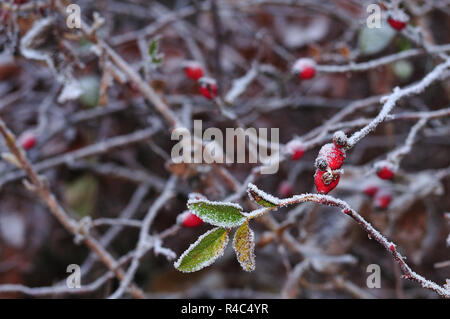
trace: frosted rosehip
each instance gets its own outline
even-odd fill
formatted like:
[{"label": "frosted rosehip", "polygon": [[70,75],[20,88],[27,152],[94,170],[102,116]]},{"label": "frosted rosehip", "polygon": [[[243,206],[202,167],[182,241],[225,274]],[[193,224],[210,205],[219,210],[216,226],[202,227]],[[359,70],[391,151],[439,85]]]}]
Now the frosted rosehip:
[{"label": "frosted rosehip", "polygon": [[203,70],[202,66],[199,62],[195,61],[189,61],[185,63],[184,68],[184,69],[186,76],[196,81],[202,77],[203,77]]},{"label": "frosted rosehip", "polygon": [[365,192],[363,193],[369,196],[375,196],[379,189],[377,186],[373,185],[368,185],[364,188],[363,192]]},{"label": "frosted rosehip", "polygon": [[346,135],[343,131],[337,131],[333,136],[333,142],[336,147],[341,148],[346,148],[348,145],[348,139]]},{"label": "frosted rosehip", "polygon": [[299,78],[303,80],[310,79],[314,77],[316,72],[316,65],[315,61],[309,58],[299,58],[294,64],[292,68],[293,72],[298,75]]},{"label": "frosted rosehip", "polygon": [[188,211],[186,211],[184,212],[178,216],[177,221],[177,223],[183,225],[181,226],[186,227],[190,228],[199,226],[203,224],[204,223],[202,219],[201,219],[195,215]]},{"label": "frosted rosehip", "polygon": [[387,161],[382,161],[378,163],[377,163],[375,167],[376,169],[376,174],[382,179],[389,180],[393,178],[395,176],[396,170],[395,166],[391,163]]},{"label": "frosted rosehip", "polygon": [[340,178],[340,174],[334,173],[336,174],[332,174],[326,171],[321,170],[317,169],[314,175],[314,179],[316,188],[318,192],[322,194],[326,194],[328,193],[332,190],[338,185]]},{"label": "frosted rosehip", "polygon": [[32,131],[26,131],[20,135],[18,139],[19,144],[23,149],[28,150],[34,147],[37,141],[37,137],[35,133]]},{"label": "frosted rosehip", "polygon": [[288,197],[292,196],[293,192],[293,189],[291,183],[287,181],[284,181],[279,185],[278,192],[281,196]]},{"label": "frosted rosehip", "polygon": [[390,17],[388,18],[388,22],[392,28],[399,31],[405,28],[407,24],[407,23],[402,21],[396,20]]},{"label": "frosted rosehip", "polygon": [[301,158],[304,154],[305,152],[305,148],[302,142],[298,140],[293,140],[286,144],[286,152],[291,155],[292,160],[297,160]]},{"label": "frosted rosehip", "polygon": [[201,77],[198,81],[200,85],[199,90],[202,95],[206,98],[208,99],[212,99],[216,97],[218,93],[217,83],[214,79],[205,77]]},{"label": "frosted rosehip", "polygon": [[376,209],[387,209],[392,200],[392,196],[391,192],[387,191],[380,191],[375,195],[374,200],[374,205]]},{"label": "frosted rosehip", "polygon": [[405,28],[408,22],[409,18],[406,13],[401,10],[397,10],[393,12],[392,12],[388,18],[387,20],[390,26],[394,29],[398,31],[400,31]]},{"label": "frosted rosehip", "polygon": [[326,170],[323,167],[326,161],[327,166],[334,170],[341,168],[345,160],[346,155],[344,149],[338,147],[332,143],[328,143],[323,146],[320,150],[318,156],[316,160],[316,167],[322,170]]}]

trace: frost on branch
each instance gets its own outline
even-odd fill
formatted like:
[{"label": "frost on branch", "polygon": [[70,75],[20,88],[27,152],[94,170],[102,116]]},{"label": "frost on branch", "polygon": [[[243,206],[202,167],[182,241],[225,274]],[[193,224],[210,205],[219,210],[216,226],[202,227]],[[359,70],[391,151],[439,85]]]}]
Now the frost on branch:
[{"label": "frost on branch", "polygon": [[280,199],[272,195],[266,193],[258,188],[254,184],[250,183],[249,182],[247,191],[250,198],[258,204],[265,207],[274,207],[278,206]]},{"label": "frost on branch", "polygon": [[246,217],[242,213],[243,210],[241,206],[237,204],[224,202],[215,202],[201,199],[199,200],[196,199],[192,200],[192,199],[188,201],[187,205],[190,211],[195,215],[203,220],[203,221],[215,226],[230,228],[239,226],[246,221]]},{"label": "frost on branch", "polygon": [[239,227],[236,232],[234,238],[233,243],[233,247],[236,253],[237,258],[243,270],[248,271],[253,271],[255,268],[255,259],[254,250],[255,246],[254,237],[254,233],[249,227],[248,221],[247,221]]},{"label": "frost on branch", "polygon": [[201,236],[184,252],[174,264],[175,268],[183,272],[194,272],[202,269],[210,265],[218,258],[223,255],[224,250],[228,242],[228,231],[224,228],[214,228]]}]

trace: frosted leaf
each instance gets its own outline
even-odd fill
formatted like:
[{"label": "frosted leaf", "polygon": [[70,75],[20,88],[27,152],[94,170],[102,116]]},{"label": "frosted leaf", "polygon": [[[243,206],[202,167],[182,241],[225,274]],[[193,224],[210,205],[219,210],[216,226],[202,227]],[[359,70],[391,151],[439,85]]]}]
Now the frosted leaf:
[{"label": "frosted leaf", "polygon": [[269,207],[274,207],[278,206],[280,199],[276,197],[266,193],[258,188],[254,184],[250,183],[249,182],[247,191],[250,198],[258,204],[262,206]]},{"label": "frosted leaf", "polygon": [[215,226],[230,228],[239,226],[246,221],[246,217],[241,213],[243,209],[240,205],[234,203],[220,202],[215,202],[202,199],[198,200],[196,199],[192,199],[188,201],[187,205],[190,211],[195,215],[200,218],[204,221]]},{"label": "frosted leaf", "polygon": [[83,94],[83,90],[81,86],[77,81],[73,80],[73,81],[68,82],[65,84],[63,89],[57,100],[58,103],[64,103],[70,100],[74,100],[78,98]]},{"label": "frosted leaf", "polygon": [[247,221],[239,227],[235,234],[233,242],[233,247],[236,253],[237,258],[243,270],[248,271],[253,271],[255,268],[255,262],[254,247],[255,249],[254,235],[253,231],[249,228],[248,221]]},{"label": "frosted leaf", "polygon": [[194,272],[202,269],[210,265],[218,258],[223,255],[224,250],[228,242],[228,231],[224,228],[217,227],[200,236],[179,258],[174,264],[174,267],[180,271],[185,272]]},{"label": "frosted leaf", "polygon": [[371,28],[365,27],[360,31],[358,40],[359,48],[363,55],[368,55],[375,54],[381,51],[387,47],[397,32],[390,27],[383,20],[381,28]]}]

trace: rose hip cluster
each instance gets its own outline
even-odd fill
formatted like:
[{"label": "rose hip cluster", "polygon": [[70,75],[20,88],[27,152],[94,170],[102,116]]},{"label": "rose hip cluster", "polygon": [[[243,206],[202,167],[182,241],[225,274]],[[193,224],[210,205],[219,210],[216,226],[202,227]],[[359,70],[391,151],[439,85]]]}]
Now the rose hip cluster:
[{"label": "rose hip cluster", "polygon": [[201,95],[208,99],[214,99],[218,94],[218,89],[216,81],[214,79],[204,76],[204,71],[202,66],[199,62],[195,61],[189,61],[184,64],[184,70],[187,77],[195,81],[199,84],[199,91]]},{"label": "rose hip cluster", "polygon": [[333,143],[324,144],[319,152],[318,156],[316,159],[315,164],[316,170],[314,175],[314,179],[317,191],[322,194],[326,194],[336,187],[339,183],[340,175],[342,172],[341,168],[346,158],[346,149],[348,146],[347,138],[344,132],[340,131],[334,134]]}]

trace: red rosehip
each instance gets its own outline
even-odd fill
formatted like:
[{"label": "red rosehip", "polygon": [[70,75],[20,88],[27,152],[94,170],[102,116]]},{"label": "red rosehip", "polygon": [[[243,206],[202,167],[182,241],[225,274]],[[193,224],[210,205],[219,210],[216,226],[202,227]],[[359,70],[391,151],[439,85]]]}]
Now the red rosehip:
[{"label": "red rosehip", "polygon": [[318,156],[316,160],[316,165],[318,169],[325,170],[322,163],[326,162],[331,169],[334,170],[341,168],[343,164],[346,157],[345,150],[341,148],[337,147],[332,143],[328,143],[323,146],[320,150]]},{"label": "red rosehip", "polygon": [[338,148],[344,148],[348,146],[348,139],[346,135],[343,131],[338,131],[334,134],[333,139],[333,141],[334,145]]},{"label": "red rosehip", "polygon": [[303,80],[310,79],[314,77],[316,72],[316,65],[315,61],[309,58],[299,58],[294,64],[292,69],[295,74],[298,74],[298,77]]},{"label": "red rosehip", "polygon": [[406,27],[407,23],[407,22],[402,21],[393,19],[394,18],[389,17],[387,21],[393,29],[400,31]]},{"label": "red rosehip", "polygon": [[199,90],[202,95],[206,98],[208,99],[212,99],[216,97],[218,93],[218,90],[217,85],[215,80],[210,78],[203,77],[198,80],[198,81],[200,85]]},{"label": "red rosehip", "polygon": [[293,160],[297,160],[301,158],[304,154],[305,152],[305,148],[302,142],[301,142],[297,140],[293,140],[286,144],[286,152],[290,154],[291,154],[292,161]]},{"label": "red rosehip", "polygon": [[186,211],[184,212],[178,216],[177,221],[180,224],[184,227],[192,228],[195,227],[199,226],[203,224],[203,220],[198,217],[190,212],[188,211]]},{"label": "red rosehip", "polygon": [[377,193],[374,199],[374,204],[375,208],[380,209],[387,209],[392,200],[392,196],[390,192],[382,191],[381,191]]},{"label": "red rosehip", "polygon": [[293,192],[293,189],[291,183],[287,181],[284,181],[279,185],[278,192],[281,196],[288,197],[292,196]]},{"label": "red rosehip", "polygon": [[383,161],[376,164],[376,174],[382,179],[388,180],[392,179],[395,175],[396,168],[395,167],[392,163],[385,161]]},{"label": "red rosehip", "polygon": [[37,141],[37,138],[35,133],[31,131],[27,131],[23,133],[22,133],[19,138],[18,141],[20,145],[23,149],[28,150],[34,147]]},{"label": "red rosehip", "polygon": [[[340,179],[340,175],[338,174],[334,174],[333,176],[329,176],[329,174],[327,171],[323,171],[319,169],[317,169],[314,175],[314,179],[317,191],[321,194],[326,194],[328,193],[338,185]],[[328,174],[326,175],[324,177],[324,174]]]},{"label": "red rosehip", "polygon": [[379,190],[377,186],[373,185],[368,185],[368,186],[364,188],[363,192],[367,195],[370,196],[374,196],[378,191]]},{"label": "red rosehip", "polygon": [[186,62],[184,70],[186,75],[186,76],[196,81],[203,77],[203,69],[200,63],[199,63],[195,61],[188,61],[190,62]]}]

